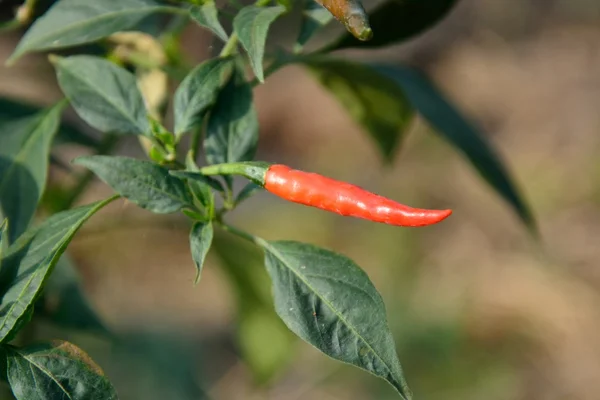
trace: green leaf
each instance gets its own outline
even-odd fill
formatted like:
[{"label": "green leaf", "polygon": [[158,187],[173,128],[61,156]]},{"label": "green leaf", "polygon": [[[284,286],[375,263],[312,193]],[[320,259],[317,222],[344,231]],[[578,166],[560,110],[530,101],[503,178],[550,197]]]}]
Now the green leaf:
[{"label": "green leaf", "polygon": [[260,82],[264,82],[263,61],[265,47],[267,35],[270,25],[281,15],[287,10],[282,6],[267,7],[247,6],[240,10],[233,21],[234,32],[238,35],[240,42],[248,54],[252,68],[257,78]]},{"label": "green leaf", "polygon": [[93,127],[103,132],[110,132],[122,134],[138,134],[151,135],[149,119],[143,98],[138,88],[135,76],[126,70],[102,58],[84,55],[64,58],[55,58],[54,62],[57,72],[58,82],[62,90],[79,116]]},{"label": "green leaf", "polygon": [[215,235],[212,248],[220,261],[220,265],[232,288],[231,292],[235,294],[237,306],[237,320],[236,339],[241,351],[242,358],[250,370],[254,379],[257,384],[267,384],[284,372],[285,367],[291,363],[295,355],[297,339],[286,327],[274,312],[271,298],[269,277],[264,268],[262,252],[255,246],[234,236],[221,234],[217,231]]},{"label": "green leaf", "polygon": [[181,83],[177,89],[174,96],[174,106],[175,134],[179,136],[188,131],[201,125],[202,119],[211,106],[214,104],[221,89],[226,83],[230,77],[233,69],[234,64],[231,58],[217,58],[205,62],[199,65],[191,71]]},{"label": "green leaf", "polygon": [[238,204],[242,202],[250,197],[255,193],[263,189],[264,188],[252,182],[250,182],[239,192],[236,198],[235,203],[236,204]]},{"label": "green leaf", "polygon": [[229,81],[220,93],[208,119],[205,142],[204,146],[208,163],[215,164],[252,160],[257,148],[259,127],[257,115],[253,103],[252,87],[244,80],[243,74],[236,69]]},{"label": "green leaf", "polygon": [[0,275],[0,291],[3,295],[0,304],[0,342],[7,343],[29,319],[33,310],[34,302],[40,294],[49,276],[58,260],[79,228],[94,214],[116,198],[109,199],[55,214],[49,218],[36,228],[29,230],[7,249]]},{"label": "green leaf", "polygon": [[199,283],[205,259],[211,246],[213,238],[213,229],[212,224],[209,220],[208,222],[196,222],[192,227],[190,234],[190,248],[192,256],[197,269],[197,272],[195,280],[195,284]]},{"label": "green leaf", "polygon": [[[28,117],[33,115],[42,111],[42,107],[24,102],[19,100],[0,97],[0,124],[18,118]],[[98,141],[83,133],[74,126],[63,121],[61,124],[52,145],[59,145],[65,143],[73,143],[87,147],[97,147]]]},{"label": "green leaf", "polygon": [[225,42],[228,40],[228,36],[221,24],[218,18],[218,11],[214,1],[207,1],[200,6],[193,6],[190,10],[190,14],[193,20],[199,25],[209,30],[218,37]]},{"label": "green leaf", "polygon": [[330,12],[314,0],[304,0],[304,8],[302,12],[302,22],[299,35],[296,41],[296,48],[298,52],[309,40],[315,33],[330,22],[334,17]]},{"label": "green leaf", "polygon": [[179,8],[166,6],[158,2],[150,0],[59,0],[40,18],[33,25],[26,33],[7,62],[10,65],[27,52],[63,48],[92,42],[108,36],[116,32],[130,30],[136,27],[145,17],[158,12],[182,12]]},{"label": "green leaf", "polygon": [[276,311],[288,327],[297,335],[330,357],[356,366],[386,380],[406,399],[410,399],[412,395],[405,381],[397,355],[393,338],[388,326],[383,300],[365,273],[351,260],[346,257],[312,245],[289,241],[261,242],[265,250],[265,264],[272,279]]},{"label": "green leaf", "polygon": [[416,69],[405,67],[380,66],[375,68],[383,75],[391,79],[402,89],[413,106],[436,130],[441,135],[463,153],[487,182],[512,206],[523,221],[531,230],[535,231],[535,220],[500,158],[478,129],[459,112],[427,77]]},{"label": "green leaf", "polygon": [[48,400],[52,399],[79,400],[113,400],[118,398],[116,391],[97,364],[81,349],[70,343],[62,341],[55,341],[51,343],[21,348],[17,348],[12,346],[7,349],[8,360],[7,369],[10,386],[17,400]]},{"label": "green leaf", "polygon": [[352,62],[322,57],[310,57],[302,59],[316,78],[326,89],[330,91],[358,124],[366,130],[377,146],[386,162],[392,162],[397,150],[411,123],[414,111],[402,90],[395,85],[393,81],[383,76],[367,66]]},{"label": "green leaf", "polygon": [[56,105],[33,116],[12,120],[0,121],[0,214],[10,219],[10,226],[8,238],[10,244],[27,229],[45,189],[51,144],[59,126],[61,114],[66,102],[61,102]]},{"label": "green leaf", "polygon": [[422,32],[440,20],[451,10],[458,0],[388,0],[382,4],[369,14],[369,21],[374,34],[370,41],[360,41],[348,32],[331,45],[327,46],[328,51],[346,48],[375,48],[390,45],[410,38]]},{"label": "green leaf", "polygon": [[126,157],[97,155],[93,156],[80,157],[74,160],[74,164],[79,164],[93,171],[100,179],[111,187],[122,196],[141,207],[155,213],[173,213],[185,207],[191,207],[192,199],[183,182],[169,174],[169,170],[151,162]]}]

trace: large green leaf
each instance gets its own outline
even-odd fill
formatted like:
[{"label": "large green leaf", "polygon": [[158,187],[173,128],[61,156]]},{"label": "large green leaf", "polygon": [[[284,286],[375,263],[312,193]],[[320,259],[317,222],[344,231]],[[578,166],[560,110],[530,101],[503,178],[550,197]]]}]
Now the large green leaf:
[{"label": "large green leaf", "polygon": [[199,25],[209,30],[223,41],[228,41],[228,36],[221,24],[218,18],[218,9],[217,9],[214,1],[210,0],[205,2],[200,6],[193,6],[190,10],[190,14],[193,20]]},{"label": "large green leaf", "polygon": [[36,210],[39,201],[43,194],[46,183],[49,156],[52,140],[59,126],[61,114],[66,102],[61,102],[53,107],[30,117],[0,121],[0,214],[10,219],[9,242],[13,242],[16,238],[26,230]]},{"label": "large green leaf", "polygon": [[[9,121],[18,118],[28,117],[33,115],[42,111],[42,107],[24,102],[20,100],[5,98],[0,98],[0,125],[5,121]],[[73,143],[88,147],[94,147],[98,144],[96,140],[85,134],[74,126],[63,121],[60,126],[53,143],[55,145],[59,145],[65,143]]]},{"label": "large green leaf", "polygon": [[270,291],[270,283],[268,275],[263,267],[263,256],[259,248],[235,236],[223,234],[217,231],[215,235],[212,248],[220,261],[220,265],[226,275],[236,297],[237,309],[237,320],[236,339],[240,348],[243,360],[250,370],[254,379],[257,384],[266,384],[276,378],[278,374],[284,373],[284,369],[294,359],[297,341],[296,337],[291,333],[277,316],[273,309]]},{"label": "large green leaf", "polygon": [[461,114],[423,73],[413,68],[403,67],[380,66],[375,69],[395,82],[404,92],[409,100],[415,108],[436,130],[441,135],[463,153],[487,182],[504,198],[512,205],[520,217],[531,229],[535,230],[535,220],[500,158],[478,129]]},{"label": "large green leaf", "polygon": [[205,259],[211,246],[213,238],[213,229],[212,224],[209,220],[208,222],[196,222],[192,227],[190,233],[190,248],[193,260],[196,266],[197,272],[195,280],[196,285],[200,280],[201,274]]},{"label": "large green leaf", "polygon": [[240,10],[234,19],[233,23],[234,31],[238,36],[240,42],[248,54],[252,68],[257,78],[260,82],[264,82],[263,60],[267,35],[270,25],[281,15],[287,10],[284,6],[265,7],[251,6],[246,6]]},{"label": "large green leaf", "polygon": [[258,140],[258,118],[253,103],[252,88],[245,80],[242,72],[236,69],[229,81],[220,93],[208,119],[206,134],[204,144],[207,160],[210,164],[214,164],[252,160],[255,153]]},{"label": "large green leaf", "polygon": [[347,32],[335,42],[327,47],[328,51],[346,48],[375,48],[393,44],[407,39],[423,31],[433,25],[446,15],[459,0],[388,0],[369,13],[369,21],[374,34],[370,41],[360,41]]},{"label": "large green leaf", "polygon": [[169,170],[152,162],[117,156],[97,156],[78,157],[74,163],[84,166],[92,171],[102,180],[122,196],[141,207],[155,213],[172,213],[186,207],[191,207],[192,199],[183,181],[169,174]]},{"label": "large green leaf", "polygon": [[138,88],[135,76],[126,70],[102,58],[90,56],[73,56],[71,57],[54,59],[59,85],[78,115],[90,125],[103,132],[110,132],[122,134],[140,134],[151,135],[148,115],[143,98]]},{"label": "large green leaf", "polygon": [[95,213],[115,198],[109,199],[55,214],[39,226],[28,231],[7,249],[0,275],[0,292],[2,296],[0,303],[0,342],[8,342],[16,333],[30,318],[34,303],[41,292],[49,275],[78,229]]},{"label": "large green leaf", "polygon": [[414,112],[403,91],[387,78],[368,67],[358,63],[323,57],[309,57],[302,59],[319,82],[330,91],[358,124],[363,127],[373,140],[386,161],[391,162],[401,141],[408,129],[413,116]]},{"label": "large green leaf", "polygon": [[202,63],[192,70],[181,83],[177,89],[174,96],[174,106],[175,134],[179,136],[188,131],[199,126],[205,114],[216,100],[220,90],[226,83],[230,77],[234,66],[232,58],[216,58]]},{"label": "large green leaf", "polygon": [[10,347],[7,350],[8,361],[7,365],[8,379],[13,393],[18,400],[49,400],[53,399],[76,400],[113,400],[118,398],[116,391],[103,372],[84,351],[70,343],[62,341],[55,341],[51,343],[22,348]]},{"label": "large green leaf", "polygon": [[88,43],[108,36],[119,31],[130,30],[135,27],[146,17],[156,12],[182,12],[179,8],[167,6],[156,1],[149,0],[59,0],[40,18],[39,18],[27,32],[7,62],[12,63],[24,54],[29,52],[62,48]]},{"label": "large green leaf", "polygon": [[302,12],[302,22],[299,35],[296,41],[296,49],[300,50],[318,30],[325,26],[335,17],[326,9],[314,0],[304,0],[304,8]]},{"label": "large green leaf", "polygon": [[265,264],[273,282],[273,288],[276,311],[288,327],[297,335],[330,357],[356,366],[386,380],[406,399],[410,399],[412,395],[405,381],[397,355],[393,338],[388,326],[383,300],[365,273],[351,260],[346,257],[312,245],[289,241],[280,241],[270,242],[260,241],[265,251]]}]

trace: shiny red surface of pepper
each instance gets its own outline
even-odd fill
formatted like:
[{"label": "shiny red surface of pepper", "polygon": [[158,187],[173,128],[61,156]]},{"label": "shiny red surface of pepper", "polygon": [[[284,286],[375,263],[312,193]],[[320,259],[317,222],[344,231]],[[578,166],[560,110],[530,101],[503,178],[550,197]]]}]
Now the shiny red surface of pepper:
[{"label": "shiny red surface of pepper", "polygon": [[348,183],[335,180],[321,175],[292,169],[288,166],[275,164],[270,166],[266,173],[264,188],[268,191],[286,200],[297,203],[318,208],[345,216],[350,216],[397,226],[414,227],[426,226],[440,222],[452,214],[452,210],[432,210],[413,208],[367,191],[357,186]]}]

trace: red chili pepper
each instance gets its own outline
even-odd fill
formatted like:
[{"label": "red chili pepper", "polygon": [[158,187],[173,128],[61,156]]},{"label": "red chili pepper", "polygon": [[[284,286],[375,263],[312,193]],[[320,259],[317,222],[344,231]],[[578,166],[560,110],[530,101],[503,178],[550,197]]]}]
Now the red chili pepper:
[{"label": "red chili pepper", "polygon": [[399,226],[416,227],[431,225],[440,222],[452,214],[452,210],[431,210],[412,208],[367,191],[357,186],[348,183],[335,180],[321,175],[292,169],[284,165],[271,165],[266,172],[264,180],[264,189],[286,200],[318,208],[345,216],[350,216],[387,224]]},{"label": "red chili pepper", "polygon": [[201,168],[199,172],[189,172],[171,171],[175,175],[193,179],[196,174],[205,179],[205,175],[241,175],[270,192],[286,200],[297,203],[318,208],[345,216],[351,216],[368,220],[397,226],[416,227],[431,225],[440,222],[452,214],[452,210],[432,210],[412,208],[367,191],[357,186],[348,183],[335,180],[321,175],[292,169],[287,166],[277,164],[273,165],[263,162],[240,162],[211,165]]}]

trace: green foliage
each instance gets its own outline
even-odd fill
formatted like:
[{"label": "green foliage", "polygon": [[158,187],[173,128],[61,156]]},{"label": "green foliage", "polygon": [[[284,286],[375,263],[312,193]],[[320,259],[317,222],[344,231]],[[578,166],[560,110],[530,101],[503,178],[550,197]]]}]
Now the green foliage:
[{"label": "green foliage", "polygon": [[61,102],[55,106],[30,117],[7,119],[0,122],[0,178],[0,214],[10,219],[9,242],[12,242],[26,230],[34,214],[45,188],[51,143],[58,128],[61,114],[65,104]]},{"label": "green foliage", "polygon": [[192,207],[192,199],[188,190],[182,181],[170,175],[168,169],[147,161],[143,161],[125,157],[107,156],[89,156],[76,159],[75,163],[86,167],[94,172],[98,177],[112,188],[120,195],[141,207],[155,213],[172,213],[187,207]]},{"label": "green foliage", "polygon": [[264,82],[263,60],[267,35],[270,25],[287,10],[284,6],[265,7],[251,6],[246,6],[235,17],[233,23],[235,33],[237,34],[242,45],[248,54],[251,65],[257,78],[260,82]]},{"label": "green foliage", "polygon": [[148,116],[142,96],[137,87],[136,78],[126,70],[108,61],[97,57],[87,56],[73,56],[65,58],[54,58],[54,63],[56,68],[58,83],[78,115],[90,125],[103,132],[111,132],[123,134],[141,134],[150,135],[151,131]]},{"label": "green foliage", "polygon": [[299,52],[302,48],[317,31],[332,21],[334,18],[329,12],[314,0],[305,0],[302,15],[303,19],[298,37],[296,41],[295,50]]},{"label": "green foliage", "polygon": [[0,276],[0,283],[4,295],[0,301],[0,342],[5,343],[12,339],[18,330],[30,319],[34,304],[51,272],[73,237],[82,224],[103,207],[115,198],[111,198],[107,200],[55,214],[39,226],[27,232],[8,248],[3,257],[2,268]]},{"label": "green foliage", "polygon": [[276,311],[290,329],[300,337],[334,359],[354,365],[388,381],[405,399],[411,399],[411,393],[404,379],[396,353],[394,342],[388,326],[383,300],[365,273],[351,260],[341,255],[312,245],[288,241],[266,242],[260,241],[265,251],[265,264],[273,282],[273,288]]},{"label": "green foliage", "polygon": [[211,164],[229,163],[252,160],[258,143],[258,119],[253,102],[252,88],[245,80],[241,71],[235,69],[229,81],[220,93],[208,119],[204,145],[207,161]]},{"label": "green foliage", "polygon": [[197,24],[209,30],[219,38],[225,42],[229,39],[229,38],[218,18],[218,11],[214,1],[206,1],[200,6],[193,6],[190,10],[190,15]]},{"label": "green foliage", "polygon": [[331,92],[357,123],[367,131],[379,149],[386,162],[392,162],[395,153],[410,125],[414,112],[401,88],[392,84],[387,79],[365,65],[326,57],[319,58],[311,57],[312,58],[301,59],[321,84]]},{"label": "green foliage", "polygon": [[229,58],[217,58],[205,62],[199,65],[190,72],[178,87],[174,97],[174,114],[175,124],[174,131],[177,136],[183,135],[184,133],[200,126],[203,118],[212,105],[213,106],[221,89],[228,81],[232,73],[234,66],[233,60]]},{"label": "green foliage", "polygon": [[[376,145],[385,163],[391,163],[415,113],[419,113],[466,157],[495,190],[511,204],[526,223],[534,227],[534,219],[494,149],[421,72],[402,66],[374,66],[332,58],[325,53],[333,49],[379,47],[398,43],[423,31],[448,13],[457,0],[389,0],[380,5],[369,16],[375,38],[365,42],[346,34],[322,50],[302,56],[303,46],[334,18],[314,0],[305,1],[298,38],[291,48],[267,55],[265,48],[272,23],[293,7],[290,1],[279,0],[276,7],[263,0],[241,8],[233,18],[233,32],[227,33],[214,1],[94,0],[60,0],[33,23],[11,56],[9,64],[28,52],[64,49],[98,41],[118,32],[142,29],[155,35],[142,37],[162,54],[155,60],[151,51],[124,55],[100,43],[96,55],[50,56],[56,70],[58,84],[78,116],[104,136],[97,143],[60,119],[66,100],[45,110],[9,99],[0,99],[0,291],[0,352],[10,388],[17,399],[117,399],[116,392],[97,366],[81,350],[66,342],[16,348],[14,341],[35,313],[65,328],[92,330],[112,337],[85,298],[65,251],[76,232],[94,213],[119,196],[157,214],[182,212],[190,222],[189,244],[198,283],[209,252],[214,250],[237,298],[238,329],[235,335],[243,358],[258,384],[267,384],[285,369],[294,354],[298,337],[334,359],[356,366],[388,381],[405,400],[412,396],[403,375],[381,296],[361,268],[345,256],[307,244],[287,241],[267,241],[225,223],[226,215],[263,187],[269,163],[254,161],[259,139],[258,119],[252,89],[274,71],[290,63],[301,63],[337,100]],[[59,211],[30,228],[45,189],[51,143],[78,143],[96,151],[96,155],[76,158],[75,163],[86,167],[72,188],[52,188],[51,194],[66,190],[65,201],[51,202]],[[189,69],[179,43],[183,29],[192,21],[226,43],[220,55]],[[149,73],[166,73],[179,82],[172,100],[173,128],[163,125],[163,108],[157,113],[153,98],[167,99],[168,89],[159,85],[138,85]],[[70,208],[95,174],[119,195],[84,207]],[[136,135],[150,161],[110,155],[123,135]],[[170,373],[189,370],[178,365],[171,350],[155,345],[161,361],[152,365],[167,365]],[[204,396],[190,377],[178,375],[191,399]],[[359,2],[340,0],[338,15],[363,9]],[[235,195],[233,174],[251,181]],[[164,26],[149,18],[159,14],[177,15]],[[239,44],[246,50],[250,64],[237,52]],[[245,72],[250,66],[256,78],[249,81]],[[200,167],[197,163],[202,157],[208,165]],[[341,21],[351,30],[353,21]],[[264,58],[273,60],[265,70]],[[269,285],[275,298],[275,314]],[[182,138],[189,132],[189,145]]]},{"label": "green foliage", "polygon": [[156,12],[180,12],[177,8],[165,6],[159,2],[151,0],[105,0],[101,1],[91,0],[58,0],[54,6],[31,27],[21,41],[7,62],[13,63],[24,54],[29,52],[63,48],[92,42],[106,37],[116,32],[127,30],[134,28],[146,17]]},{"label": "green foliage", "polygon": [[94,363],[85,352],[72,344],[62,341],[57,341],[50,344],[32,346],[20,349],[11,346],[7,348],[8,364],[7,369],[9,382],[17,400],[36,400],[59,399],[86,400],[109,400],[118,399],[115,389],[103,373],[99,366]]},{"label": "green foliage", "polygon": [[194,223],[190,232],[190,247],[193,259],[196,266],[197,272],[195,280],[195,284],[199,283],[204,262],[212,243],[213,237],[213,227],[210,221],[203,222],[199,221],[199,222]]}]

